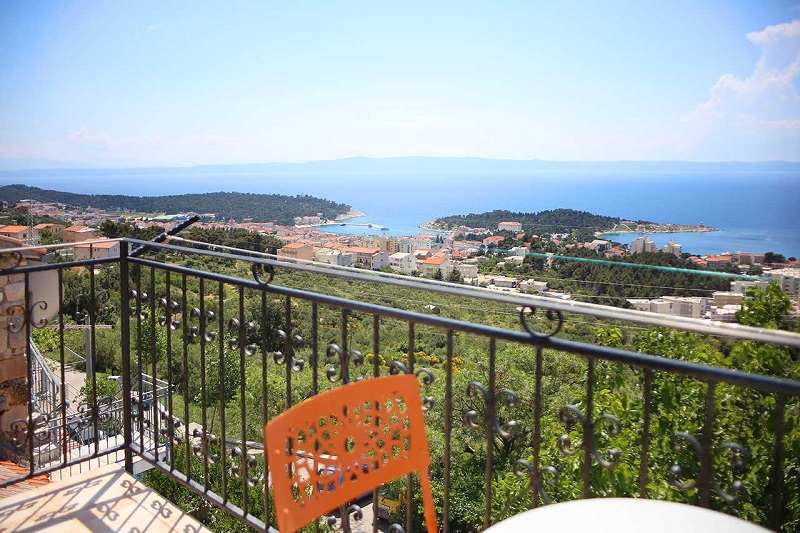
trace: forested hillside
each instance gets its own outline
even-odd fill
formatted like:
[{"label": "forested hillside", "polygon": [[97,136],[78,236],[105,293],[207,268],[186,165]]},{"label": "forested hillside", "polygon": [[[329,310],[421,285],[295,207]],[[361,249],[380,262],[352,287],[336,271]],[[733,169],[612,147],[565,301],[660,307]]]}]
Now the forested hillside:
[{"label": "forested hillside", "polygon": [[220,192],[163,196],[88,195],[41,189],[22,185],[8,185],[0,187],[0,200],[15,204],[23,199],[32,199],[45,202],[59,203],[75,207],[91,207],[107,210],[115,210],[142,213],[173,213],[182,212],[215,213],[218,220],[251,218],[256,222],[275,222],[285,225],[292,225],[294,217],[320,214],[331,219],[350,210],[350,206],[307,195],[290,196],[275,194],[262,194],[231,192]]},{"label": "forested hillside", "polygon": [[610,228],[620,222],[621,218],[593,214],[588,212],[569,209],[556,209],[532,213],[513,212],[505,210],[497,210],[481,213],[471,213],[467,215],[453,215],[436,219],[434,224],[444,229],[454,229],[460,226],[477,227],[496,229],[498,223],[505,221],[521,222],[524,232],[538,234],[569,233],[578,230],[593,232]]}]

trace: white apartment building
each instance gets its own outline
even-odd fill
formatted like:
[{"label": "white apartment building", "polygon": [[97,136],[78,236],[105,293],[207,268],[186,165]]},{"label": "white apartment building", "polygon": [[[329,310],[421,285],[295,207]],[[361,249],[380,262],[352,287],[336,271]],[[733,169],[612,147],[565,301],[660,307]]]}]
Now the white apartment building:
[{"label": "white apartment building", "polygon": [[587,247],[599,252],[605,252],[609,248],[611,243],[608,240],[596,239],[588,243]]},{"label": "white apartment building", "polygon": [[712,320],[724,322],[735,322],[735,313],[740,310],[741,306],[730,304],[732,305],[718,306],[714,306],[709,309],[708,318]]},{"label": "white apartment building", "polygon": [[389,266],[389,256],[388,252],[380,250],[376,248],[352,247],[343,250],[352,254],[354,263],[359,263],[369,270],[379,270],[384,267]]},{"label": "white apartment building", "polygon": [[517,288],[517,280],[518,279],[504,276],[498,276],[493,278],[493,283],[496,287],[505,288]]},{"label": "white apartment building", "polygon": [[414,243],[415,249],[432,249],[441,247],[441,243],[436,243],[437,235],[431,234],[418,234],[417,236],[412,238],[412,240]]},{"label": "white apartment building", "polygon": [[744,300],[744,295],[740,293],[725,291],[718,291],[713,293],[714,306],[721,307],[728,305],[735,305],[740,306],[742,301]]},{"label": "white apartment building", "polygon": [[515,256],[519,256],[526,257],[529,251],[529,248],[521,246],[517,246],[519,247],[513,247],[508,250],[508,255]]},{"label": "white apartment building", "polygon": [[406,237],[402,237],[397,240],[396,247],[396,252],[409,253],[413,253],[418,249],[417,240]]},{"label": "white apartment building", "polygon": [[745,295],[748,288],[752,287],[763,288],[769,285],[769,281],[757,280],[752,281],[748,280],[736,280],[731,282],[731,292],[739,294]]},{"label": "white apartment building", "polygon": [[320,248],[314,252],[314,259],[318,262],[338,266],[353,266],[353,254],[327,248]]},{"label": "white apartment building", "polygon": [[630,246],[630,251],[632,254],[641,253],[652,253],[657,252],[657,247],[655,243],[649,239],[650,238],[645,236],[643,237],[639,237],[632,242]]},{"label": "white apartment building", "polygon": [[636,310],[667,315],[673,315],[674,302],[669,300],[666,298],[648,299],[628,299],[627,301],[633,305]]},{"label": "white apartment building", "polygon": [[682,245],[677,243],[673,240],[670,240],[662,249],[663,252],[671,254],[677,256],[675,257],[680,257],[682,252]]},{"label": "white apartment building", "polygon": [[497,230],[504,231],[518,232],[522,231],[522,224],[518,222],[510,221],[499,222]]},{"label": "white apartment building", "polygon": [[529,279],[521,282],[519,286],[521,292],[536,293],[542,293],[547,290],[547,282],[543,281],[536,281],[533,279]]},{"label": "white apartment building", "polygon": [[454,264],[454,267],[459,271],[463,278],[478,278],[478,266],[474,263],[469,263],[459,262]]},{"label": "white apartment building", "polygon": [[782,268],[763,272],[763,275],[771,280],[777,281],[783,291],[790,295],[800,295],[800,269],[796,268]]},{"label": "white apartment building", "polygon": [[705,316],[708,305],[708,299],[700,297],[689,297],[663,296],[661,299],[671,304],[671,315],[690,318],[701,318]]},{"label": "white apartment building", "polygon": [[412,272],[417,270],[417,263],[414,254],[405,252],[397,252],[389,256],[389,267],[397,271],[409,274]]}]

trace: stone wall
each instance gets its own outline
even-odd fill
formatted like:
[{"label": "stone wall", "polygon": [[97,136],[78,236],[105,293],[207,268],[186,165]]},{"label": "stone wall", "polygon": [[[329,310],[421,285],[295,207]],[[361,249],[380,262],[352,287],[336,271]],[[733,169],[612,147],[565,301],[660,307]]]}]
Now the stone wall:
[{"label": "stone wall", "polygon": [[24,276],[20,274],[0,275],[0,397],[0,431],[0,440],[11,441],[11,425],[15,420],[27,418],[29,396],[27,374],[26,341],[26,330],[24,326],[25,292]]}]

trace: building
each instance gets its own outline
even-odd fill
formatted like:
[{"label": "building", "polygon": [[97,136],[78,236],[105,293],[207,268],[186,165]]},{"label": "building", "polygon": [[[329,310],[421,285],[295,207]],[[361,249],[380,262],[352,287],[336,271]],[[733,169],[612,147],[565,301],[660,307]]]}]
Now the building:
[{"label": "building", "polygon": [[516,278],[514,278],[503,276],[495,276],[492,283],[495,287],[502,288],[516,288],[518,283]]},{"label": "building", "polygon": [[89,240],[93,240],[98,238],[96,229],[80,225],[75,225],[62,229],[62,241],[65,243],[81,242]]},{"label": "building", "polygon": [[33,239],[38,240],[42,232],[46,230],[47,231],[54,235],[61,235],[62,231],[67,227],[65,225],[52,223],[41,223],[43,224],[38,224],[33,227]]},{"label": "building", "polygon": [[318,262],[336,266],[353,266],[353,254],[325,247],[314,250],[314,260]]},{"label": "building", "polygon": [[504,237],[500,236],[492,236],[485,238],[482,242],[484,246],[490,249],[499,247],[504,241]]},{"label": "building", "polygon": [[677,257],[680,257],[682,252],[682,248],[681,244],[676,243],[674,240],[670,240],[662,249],[663,252],[671,254]]},{"label": "building", "polygon": [[653,253],[657,251],[657,247],[655,243],[649,239],[649,237],[645,236],[636,238],[630,245],[630,251],[632,254],[641,253]]},{"label": "building", "polygon": [[521,292],[534,293],[544,293],[547,289],[547,282],[543,281],[536,281],[533,279],[529,279],[521,282],[519,288]]},{"label": "building", "polygon": [[753,281],[745,280],[736,280],[731,282],[731,292],[739,294],[746,295],[747,289],[752,287],[761,288],[765,288],[770,283],[767,281],[757,280]]},{"label": "building", "polygon": [[732,264],[732,255],[723,255],[711,256],[711,255],[706,257],[706,263],[709,268],[718,268],[723,266]]},{"label": "building", "polygon": [[75,260],[106,258],[120,257],[120,241],[105,241],[103,242],[88,242],[75,245],[73,254]]},{"label": "building", "polygon": [[359,239],[358,244],[360,247],[371,248],[376,248],[383,251],[389,252],[389,245],[390,239],[385,236],[366,236]]},{"label": "building", "polygon": [[502,231],[518,232],[522,231],[522,224],[518,222],[509,221],[499,222],[497,230]]},{"label": "building", "polygon": [[590,248],[598,252],[602,253],[606,251],[610,248],[611,243],[607,240],[595,239],[586,245],[587,248]]},{"label": "building", "polygon": [[371,270],[379,270],[384,267],[389,266],[389,256],[388,252],[380,250],[376,248],[358,247],[350,247],[345,249],[345,251],[353,255],[353,260],[355,265],[361,265],[365,268]]},{"label": "building", "polygon": [[417,264],[415,256],[411,253],[397,252],[389,255],[389,267],[396,271],[409,274],[417,270]]},{"label": "building", "polygon": [[0,235],[1,235],[22,241],[26,241],[32,238],[32,234],[31,230],[28,226],[18,225],[9,225],[0,227]]},{"label": "building", "polygon": [[740,306],[742,301],[744,300],[744,295],[740,293],[722,291],[718,291],[713,293],[714,306],[721,307],[728,305],[733,305]]},{"label": "building", "polygon": [[436,255],[426,259],[420,264],[418,266],[420,273],[424,276],[429,277],[433,277],[438,269],[440,270],[443,277],[447,277],[452,272],[452,264],[450,258],[445,255]]},{"label": "building", "polygon": [[724,322],[735,322],[735,318],[736,312],[740,310],[741,306],[730,304],[731,305],[717,306],[712,306],[709,310],[707,315],[709,319]]},{"label": "building", "polygon": [[630,299],[626,300],[636,309],[640,311],[650,312],[674,316],[699,319],[705,316],[709,308],[709,299],[702,297],[692,297],[662,296],[661,298],[653,299]]},{"label": "building", "polygon": [[708,299],[701,297],[689,297],[663,296],[662,300],[671,303],[671,315],[676,316],[698,319],[704,317],[707,311],[708,305]]},{"label": "building", "polygon": [[277,256],[279,260],[292,262],[305,261],[314,261],[314,253],[312,245],[303,243],[289,243],[280,248],[277,252]]},{"label": "building", "polygon": [[780,286],[783,291],[790,295],[800,295],[800,269],[796,268],[781,268],[773,270],[764,271],[763,275],[772,281],[776,281]]},{"label": "building", "polygon": [[418,248],[416,239],[405,237],[401,237],[397,240],[395,248],[395,252],[414,253]]},{"label": "building", "polygon": [[454,268],[458,270],[463,278],[477,278],[478,274],[478,268],[477,264],[473,263],[458,262],[454,264]]}]

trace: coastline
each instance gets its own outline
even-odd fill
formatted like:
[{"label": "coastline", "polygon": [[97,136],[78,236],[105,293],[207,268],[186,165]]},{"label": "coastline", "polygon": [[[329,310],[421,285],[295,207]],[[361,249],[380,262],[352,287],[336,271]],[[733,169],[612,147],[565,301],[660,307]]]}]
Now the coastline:
[{"label": "coastline", "polygon": [[719,229],[706,226],[701,223],[697,226],[689,225],[681,225],[672,223],[630,224],[623,222],[613,228],[596,232],[597,236],[612,234],[647,234],[670,233],[703,233],[720,231]]},{"label": "coastline", "polygon": [[434,224],[435,220],[419,224],[418,227],[427,231],[430,231],[438,233],[449,233],[453,230],[444,229],[439,226]]},{"label": "coastline", "polygon": [[339,221],[366,216],[366,214],[354,209],[352,209],[347,212],[336,216],[334,220]]}]

